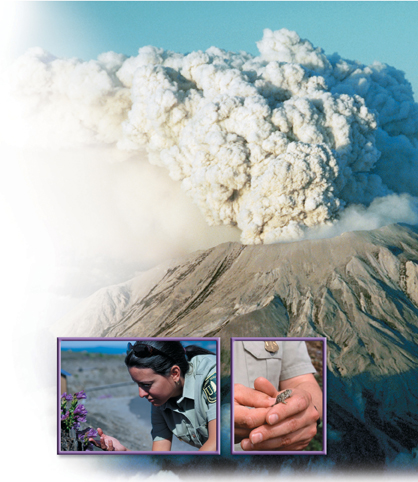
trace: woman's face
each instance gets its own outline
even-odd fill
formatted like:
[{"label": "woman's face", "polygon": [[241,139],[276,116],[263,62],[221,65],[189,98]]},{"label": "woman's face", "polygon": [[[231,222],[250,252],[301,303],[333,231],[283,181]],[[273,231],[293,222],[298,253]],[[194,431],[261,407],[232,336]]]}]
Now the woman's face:
[{"label": "woman's face", "polygon": [[173,367],[171,373],[167,376],[160,375],[150,368],[146,368],[130,367],[128,370],[133,381],[138,385],[139,395],[142,398],[147,398],[147,400],[155,406],[163,405],[170,398],[181,395],[182,391],[181,386],[175,383],[180,378],[176,371],[173,373],[173,368],[177,368],[179,367]]}]

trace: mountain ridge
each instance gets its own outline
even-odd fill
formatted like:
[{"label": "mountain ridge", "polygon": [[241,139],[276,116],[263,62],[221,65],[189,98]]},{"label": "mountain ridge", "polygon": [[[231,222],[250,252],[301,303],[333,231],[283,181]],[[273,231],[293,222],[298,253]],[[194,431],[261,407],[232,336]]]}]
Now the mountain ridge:
[{"label": "mountain ridge", "polygon": [[[96,298],[98,311],[105,295],[109,296],[106,306],[113,301],[115,315],[100,326],[90,325],[91,315],[93,301],[88,310],[79,310],[73,318],[75,326],[87,336],[201,336],[217,333],[236,317],[259,310],[278,297],[285,308],[289,320],[290,336],[306,335],[313,322],[317,329],[337,313],[340,318],[381,318],[390,324],[390,316],[412,318],[417,316],[418,235],[414,229],[397,225],[368,232],[362,231],[347,233],[335,238],[262,246],[247,246],[236,243],[225,243],[205,251],[200,251],[179,259],[168,262],[125,283],[101,290],[89,299]],[[292,321],[298,316],[307,322],[303,329]],[[191,320],[191,315],[206,316],[202,323]],[[226,295],[221,303],[219,290]],[[336,308],[342,301],[345,310]],[[379,299],[383,296],[385,300],[384,307]],[[286,321],[281,314],[282,323]]]},{"label": "mountain ridge", "polygon": [[71,336],[160,337],[221,336],[223,375],[228,375],[229,337],[326,337],[327,345],[329,459],[338,464],[350,463],[355,460],[371,466],[373,460],[383,466],[398,457],[416,460],[418,440],[418,396],[415,389],[418,362],[418,228],[404,225],[392,225],[375,230],[346,233],[336,238],[300,241],[286,244],[246,246],[236,243],[227,243],[165,263],[125,283],[101,290],[90,298],[60,325],[62,331],[66,328]]}]

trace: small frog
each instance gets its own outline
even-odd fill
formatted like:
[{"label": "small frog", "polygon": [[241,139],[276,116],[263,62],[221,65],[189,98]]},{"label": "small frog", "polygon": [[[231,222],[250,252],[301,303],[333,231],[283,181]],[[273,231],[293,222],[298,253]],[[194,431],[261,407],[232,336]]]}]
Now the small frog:
[{"label": "small frog", "polygon": [[272,407],[279,403],[283,403],[286,404],[285,400],[291,396],[292,391],[291,389],[287,389],[281,393],[276,397],[276,401],[272,406]]}]

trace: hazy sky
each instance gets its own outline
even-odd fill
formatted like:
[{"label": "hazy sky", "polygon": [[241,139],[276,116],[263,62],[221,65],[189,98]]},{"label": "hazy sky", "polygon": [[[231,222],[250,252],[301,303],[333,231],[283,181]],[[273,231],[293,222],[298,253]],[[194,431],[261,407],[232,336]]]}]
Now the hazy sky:
[{"label": "hazy sky", "polygon": [[136,54],[139,47],[149,45],[184,53],[195,50],[205,50],[213,45],[226,50],[238,51],[243,50],[257,55],[256,41],[262,38],[263,29],[277,30],[283,28],[294,30],[303,38],[307,38],[316,46],[322,47],[328,55],[337,51],[342,57],[368,64],[376,60],[392,65],[404,71],[414,88],[415,96],[418,89],[418,65],[416,58],[418,39],[418,2],[412,2],[185,2],[15,2],[16,10],[12,28],[13,32],[11,51],[13,56],[21,55],[28,47],[39,46],[60,57],[77,57],[85,60],[96,58],[98,54],[110,50],[131,56]]}]

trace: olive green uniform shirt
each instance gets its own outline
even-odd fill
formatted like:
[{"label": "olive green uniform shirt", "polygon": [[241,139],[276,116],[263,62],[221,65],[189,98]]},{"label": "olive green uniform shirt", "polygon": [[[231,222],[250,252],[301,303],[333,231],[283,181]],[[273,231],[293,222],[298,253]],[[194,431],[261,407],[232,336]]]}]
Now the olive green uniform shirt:
[{"label": "olive green uniform shirt", "polygon": [[189,363],[190,368],[185,377],[182,396],[178,399],[171,398],[164,404],[158,407],[153,406],[151,413],[152,430],[151,434],[154,441],[171,439],[173,434],[181,440],[196,447],[201,447],[208,439],[208,422],[216,418],[216,355],[197,355]]}]

